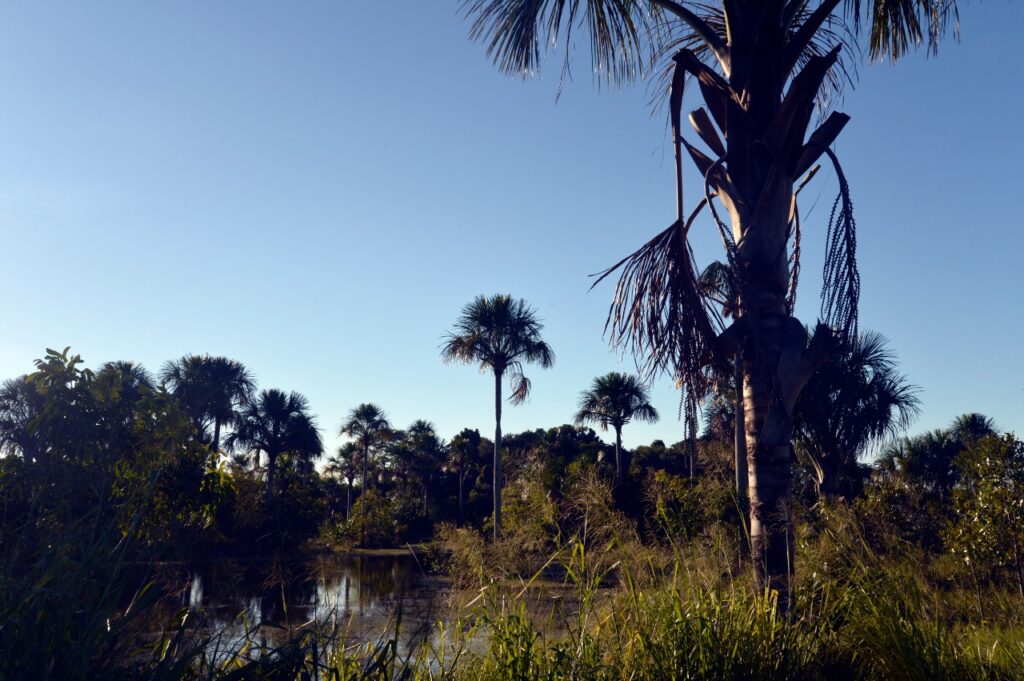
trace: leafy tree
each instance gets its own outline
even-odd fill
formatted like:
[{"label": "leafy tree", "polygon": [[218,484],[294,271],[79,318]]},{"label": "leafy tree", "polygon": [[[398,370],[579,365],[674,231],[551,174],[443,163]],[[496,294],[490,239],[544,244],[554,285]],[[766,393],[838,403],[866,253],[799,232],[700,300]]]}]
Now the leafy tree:
[{"label": "leafy tree", "polygon": [[841,476],[849,472],[872,445],[879,445],[906,429],[919,412],[917,388],[909,384],[897,370],[894,356],[883,336],[873,331],[864,334],[850,347],[837,352],[809,381],[797,404],[794,417],[794,431],[796,444],[813,465],[818,496],[833,497],[839,493]]},{"label": "leafy tree", "polygon": [[624,426],[635,420],[652,423],[656,422],[659,417],[657,410],[650,404],[647,388],[634,375],[612,372],[603,376],[595,378],[590,388],[581,393],[579,405],[575,420],[579,426],[587,423],[598,424],[604,431],[611,427],[615,432],[615,441],[616,483],[621,484],[625,478],[626,468],[622,453],[621,434]]},{"label": "leafy tree", "polygon": [[309,412],[308,402],[304,396],[295,392],[288,393],[275,389],[261,391],[254,400],[244,406],[235,429],[228,437],[226,442],[229,449],[246,451],[254,455],[257,462],[261,453],[267,456],[266,498],[268,505],[273,501],[275,490],[275,476],[278,459],[281,455],[287,453],[299,459],[317,459],[322,453],[322,441],[313,416]]},{"label": "leafy tree", "polygon": [[[603,274],[621,273],[607,322],[613,343],[631,348],[644,361],[647,374],[669,371],[684,387],[684,417],[690,437],[695,434],[697,407],[716,375],[729,372],[729,359],[741,353],[747,457],[750,474],[751,551],[761,585],[779,591],[783,611],[788,605],[794,543],[791,518],[791,416],[804,384],[829,355],[836,339],[848,341],[857,337],[859,278],[855,257],[856,237],[849,188],[832,146],[850,117],[834,111],[811,131],[814,112],[848,81],[842,57],[866,24],[870,56],[897,58],[925,39],[934,48],[956,11],[956,0],[777,0],[700,3],[683,0],[596,0],[592,2],[496,0],[466,0],[466,14],[472,19],[471,36],[486,43],[489,56],[506,72],[521,75],[537,72],[547,45],[566,45],[565,65],[576,42],[567,35],[580,26],[589,37],[595,72],[615,82],[645,77],[652,57],[670,64],[666,79],[676,173],[676,212],[670,226]],[[821,319],[809,345],[803,324],[793,317],[799,270],[801,226],[797,195],[823,155],[835,167],[840,189],[828,227]],[[725,246],[726,260],[740,291],[735,321],[726,329],[701,286],[687,235],[698,210],[708,206]],[[700,204],[691,215],[683,200],[683,154],[688,153],[705,181]],[[691,113],[690,121],[705,150],[683,139],[682,106],[688,77],[706,106]],[[721,220],[716,204],[722,205],[731,225]]]},{"label": "leafy tree", "polygon": [[975,571],[978,567],[1005,567],[1013,570],[1020,595],[1024,599],[1024,444],[1008,434],[1001,437],[989,436],[975,440],[955,459],[960,476],[952,497],[956,520],[947,533],[947,541],[953,550]]},{"label": "leafy tree", "polygon": [[211,444],[212,451],[219,451],[222,428],[234,424],[238,418],[240,409],[249,401],[255,390],[255,382],[248,370],[239,362],[223,357],[213,357],[206,355],[187,355],[179,359],[167,362],[161,372],[161,381],[194,419],[200,432],[205,434],[207,426],[212,424],[213,430]]},{"label": "leafy tree", "polygon": [[479,363],[481,371],[492,371],[495,383],[495,434],[493,464],[493,486],[494,540],[499,540],[501,529],[501,495],[502,481],[501,458],[502,438],[501,429],[502,381],[507,372],[511,388],[510,403],[519,404],[526,400],[532,385],[523,372],[523,364],[533,362],[546,369],[554,364],[554,352],[541,337],[543,326],[534,310],[523,299],[513,299],[510,295],[498,294],[490,297],[480,295],[464,307],[451,332],[447,334],[441,350],[442,357],[446,362]]}]

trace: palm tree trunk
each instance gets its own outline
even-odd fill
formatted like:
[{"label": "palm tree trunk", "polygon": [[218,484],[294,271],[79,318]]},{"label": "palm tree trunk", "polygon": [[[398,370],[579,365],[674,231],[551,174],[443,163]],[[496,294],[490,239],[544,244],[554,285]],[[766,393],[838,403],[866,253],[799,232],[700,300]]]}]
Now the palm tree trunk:
[{"label": "palm tree trunk", "polygon": [[[798,320],[786,314],[784,301],[779,294],[775,307],[766,305],[757,316],[759,323],[750,330],[743,353],[745,439],[749,475],[750,526],[751,552],[760,586],[777,592],[780,612],[785,612],[789,606],[794,554],[794,541],[790,511],[792,491],[792,411],[800,392],[813,372],[828,358],[833,346],[831,330],[820,324],[808,346],[806,332]],[[762,295],[762,304],[771,297]]]},{"label": "palm tree trunk", "polygon": [[212,449],[214,453],[219,452],[220,448],[219,449],[220,436],[221,424],[219,419],[215,419],[214,424],[214,432],[213,436]]},{"label": "palm tree trunk", "polygon": [[268,506],[272,503],[274,495],[275,478],[276,468],[276,461],[277,453],[272,453],[268,452],[267,482],[266,497],[266,501]]},{"label": "palm tree trunk", "polygon": [[735,459],[735,480],[737,497],[742,501],[747,499],[748,491],[748,468],[745,435],[743,396],[743,368],[741,356],[738,352],[735,357],[734,374],[734,437]]},{"label": "palm tree trunk", "polygon": [[493,516],[494,524],[493,539],[496,544],[500,539],[501,515],[502,468],[501,449],[502,431],[501,433],[502,391],[501,386],[502,372],[495,370],[495,416],[496,420],[493,459]]},{"label": "palm tree trunk", "polygon": [[347,521],[350,517],[351,501],[352,479],[347,480],[346,495],[346,512],[345,516]]},{"label": "palm tree trunk", "polygon": [[625,478],[625,474],[621,451],[622,447],[621,442],[621,426],[617,424],[615,426],[616,439],[615,444],[615,459],[616,467],[615,482],[616,486],[621,486]]},{"label": "palm tree trunk", "polygon": [[360,506],[360,546],[365,542],[365,517],[366,511],[365,506],[367,502],[366,495],[368,488],[367,472],[368,464],[368,455],[369,445],[364,443],[362,461],[361,482],[362,488],[360,498],[363,500]]}]

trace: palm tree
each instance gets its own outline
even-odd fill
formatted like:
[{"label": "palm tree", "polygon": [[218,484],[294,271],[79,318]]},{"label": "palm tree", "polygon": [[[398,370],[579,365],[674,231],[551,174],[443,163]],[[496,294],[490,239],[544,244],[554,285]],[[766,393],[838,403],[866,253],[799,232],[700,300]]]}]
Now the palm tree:
[{"label": "palm tree", "polygon": [[460,523],[464,521],[465,517],[464,501],[465,497],[464,490],[465,481],[481,455],[481,436],[477,430],[471,430],[467,428],[463,430],[452,439],[448,449],[449,455],[447,467],[449,471],[455,472],[458,480],[458,510]]},{"label": "palm tree", "polygon": [[810,380],[801,395],[794,414],[794,434],[797,445],[808,457],[814,469],[818,496],[833,497],[839,493],[840,478],[844,471],[848,471],[869,448],[889,440],[908,427],[920,411],[916,387],[909,384],[897,371],[894,356],[882,334],[869,332],[862,335],[852,347],[836,353]]},{"label": "palm tree", "polygon": [[431,480],[440,470],[448,454],[447,444],[439,437],[433,424],[422,419],[414,422],[405,433],[409,456],[408,469],[420,484],[423,495],[423,510],[425,516],[429,513],[429,495]]},{"label": "palm tree", "polygon": [[203,434],[207,425],[212,423],[213,429],[211,448],[219,452],[222,427],[235,423],[240,409],[251,397],[255,389],[255,381],[246,367],[239,362],[225,357],[211,357],[207,355],[187,355],[180,359],[167,362],[161,372],[161,381],[194,419]]},{"label": "palm tree", "polygon": [[360,481],[363,493],[368,489],[368,463],[373,450],[393,437],[391,426],[384,411],[376,405],[371,403],[363,403],[352,409],[340,429],[339,434],[353,438],[360,451],[361,469]]},{"label": "palm tree", "polygon": [[[359,448],[361,463],[361,495],[365,494],[369,488],[368,481],[368,464],[371,452],[377,447],[390,440],[393,436],[390,424],[383,409],[373,403],[363,403],[352,409],[341,426],[339,433],[351,437]],[[361,531],[360,543],[364,540],[365,524],[360,522]],[[360,506],[360,516],[365,515],[365,500]]]},{"label": "palm tree", "polygon": [[[505,71],[520,76],[536,72],[549,45],[566,45],[565,64],[578,35],[588,35],[595,72],[620,83],[646,76],[653,59],[667,65],[665,79],[676,167],[675,215],[667,228],[597,279],[621,272],[607,324],[613,343],[632,350],[643,362],[647,375],[668,371],[684,389],[684,419],[690,440],[696,435],[698,402],[707,394],[714,372],[727,373],[730,357],[741,354],[750,507],[751,550],[760,584],[779,593],[781,610],[788,608],[794,544],[791,519],[791,415],[803,386],[837,344],[857,338],[859,279],[855,255],[855,225],[847,180],[831,147],[850,117],[826,108],[850,78],[841,57],[857,50],[852,43],[866,24],[870,56],[897,58],[925,40],[934,48],[956,14],[956,0],[724,0],[715,3],[686,0],[610,0],[576,1],[467,0],[464,7],[472,22],[470,36],[485,43],[490,57]],[[809,344],[802,324],[792,316],[799,270],[801,221],[796,195],[823,155],[834,166],[840,190],[828,224],[820,322]],[[699,210],[708,207],[740,292],[734,321],[726,328],[702,290],[687,236]],[[683,203],[683,153],[690,155],[704,183],[694,211]],[[687,80],[703,103],[688,118],[703,149],[683,138],[682,107]],[[820,126],[810,129],[816,110]],[[726,224],[717,205],[723,208],[731,224]]]},{"label": "palm tree", "polygon": [[275,476],[278,456],[288,453],[300,460],[310,460],[318,458],[322,453],[323,447],[321,437],[314,418],[310,413],[306,398],[298,393],[272,389],[261,391],[258,396],[243,407],[236,427],[225,441],[229,449],[245,451],[255,455],[257,462],[261,453],[268,457],[266,494],[268,505],[272,502],[275,492]]},{"label": "palm tree", "polygon": [[520,404],[527,398],[532,384],[523,372],[523,363],[535,362],[545,369],[554,364],[554,352],[541,337],[543,326],[534,310],[523,300],[502,293],[490,297],[478,296],[464,307],[451,332],[447,334],[441,349],[441,355],[445,362],[479,363],[481,371],[493,371],[495,387],[495,432],[493,464],[494,542],[500,538],[502,473],[501,468],[501,437],[502,381],[507,372],[512,392],[508,398],[511,404]]},{"label": "palm tree", "polygon": [[885,473],[901,475],[907,482],[914,482],[933,492],[942,500],[948,500],[960,476],[956,461],[963,451],[985,437],[999,434],[992,419],[976,413],[969,413],[957,417],[948,428],[938,429],[911,437],[903,438],[889,445],[879,457],[878,466]]},{"label": "palm tree", "polygon": [[44,400],[37,383],[28,376],[5,380],[0,388],[0,453],[8,455],[20,455],[26,463],[41,463],[46,452],[46,448],[42,434],[36,426],[36,422],[43,407]]},{"label": "palm tree", "polygon": [[575,416],[576,425],[597,424],[604,430],[613,427],[616,437],[615,444],[616,484],[622,484],[626,475],[621,443],[622,428],[633,420],[654,423],[659,419],[659,414],[650,403],[647,389],[636,376],[622,373],[612,372],[603,376],[595,378],[590,388],[581,393],[578,411]]},{"label": "palm tree", "polygon": [[360,455],[359,447],[354,442],[348,442],[339,447],[336,454],[328,459],[328,463],[325,469],[327,473],[340,476],[346,481],[346,520],[349,516],[351,508],[351,496],[354,480],[359,470],[358,464]]}]

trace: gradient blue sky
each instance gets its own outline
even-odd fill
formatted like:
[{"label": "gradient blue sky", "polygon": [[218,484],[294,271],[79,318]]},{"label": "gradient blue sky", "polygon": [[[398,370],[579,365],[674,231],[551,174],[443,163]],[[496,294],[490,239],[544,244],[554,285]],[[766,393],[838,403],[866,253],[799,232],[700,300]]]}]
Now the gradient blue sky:
[{"label": "gradient blue sky", "polygon": [[[307,394],[330,443],[345,412],[360,401],[379,402],[399,427],[426,417],[447,437],[465,427],[493,430],[492,381],[472,368],[444,366],[437,357],[441,336],[466,302],[479,293],[509,292],[537,306],[559,360],[552,371],[531,370],[535,393],[525,406],[505,409],[505,432],[569,422],[579,393],[596,374],[633,367],[609,352],[601,334],[610,287],[588,292],[588,275],[619,259],[668,224],[673,214],[672,167],[664,116],[651,116],[645,87],[596,90],[583,51],[557,104],[558,63],[530,82],[503,76],[485,60],[482,46],[470,42],[456,2],[6,2],[0,9],[0,239],[4,247],[0,378],[26,373],[45,348],[70,345],[94,366],[111,359],[136,359],[152,369],[185,353],[225,354],[248,364],[261,384]],[[947,43],[938,58],[911,57],[897,66],[862,66],[860,82],[838,107],[854,117],[837,146],[855,195],[863,288],[861,325],[889,336],[910,379],[920,387],[925,411],[913,430],[938,427],[965,410],[984,411],[1005,428],[1024,432],[1024,363],[1020,358],[1024,237],[1020,207],[1024,137],[1021,132],[1024,4],[993,0],[963,7],[961,44]],[[835,190],[834,177],[827,173],[806,195],[821,199],[806,218],[805,258],[798,316],[812,322],[817,312],[824,222]],[[626,428],[626,445],[681,438],[677,392],[663,379],[652,390],[663,421]],[[701,258],[720,257],[708,225],[695,243]]]}]

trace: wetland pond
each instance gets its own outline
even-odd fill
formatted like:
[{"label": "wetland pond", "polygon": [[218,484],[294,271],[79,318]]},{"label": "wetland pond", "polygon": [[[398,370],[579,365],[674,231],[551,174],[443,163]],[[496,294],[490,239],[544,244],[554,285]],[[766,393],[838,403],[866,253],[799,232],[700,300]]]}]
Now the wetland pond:
[{"label": "wetland pond", "polygon": [[308,561],[285,565],[262,562],[212,561],[196,565],[176,577],[179,605],[188,608],[199,633],[210,636],[209,650],[215,654],[241,649],[248,640],[259,646],[276,646],[285,642],[303,628],[316,624],[338,633],[347,645],[378,642],[394,635],[397,618],[400,612],[398,648],[407,650],[430,635],[443,615],[448,582],[446,578],[426,573],[414,553],[398,551],[323,555]]}]

